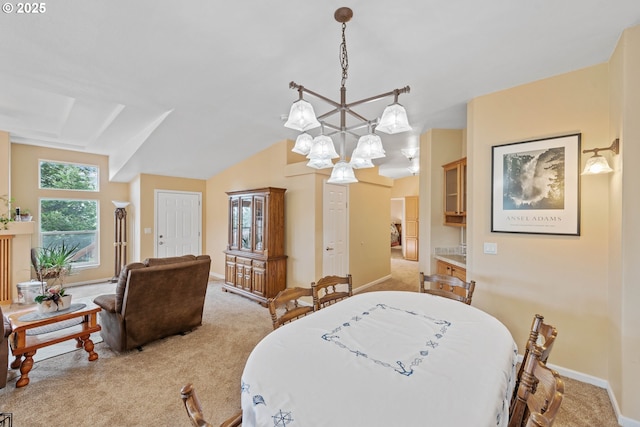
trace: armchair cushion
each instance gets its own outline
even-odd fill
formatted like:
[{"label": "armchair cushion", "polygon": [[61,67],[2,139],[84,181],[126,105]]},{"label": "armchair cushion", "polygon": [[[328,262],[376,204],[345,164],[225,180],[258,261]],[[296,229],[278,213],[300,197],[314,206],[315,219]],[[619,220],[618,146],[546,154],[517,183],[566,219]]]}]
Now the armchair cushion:
[{"label": "armchair cushion", "polygon": [[104,310],[105,310],[111,313],[116,313],[116,294],[103,294],[105,295],[100,295],[94,299],[94,303],[100,306]]}]

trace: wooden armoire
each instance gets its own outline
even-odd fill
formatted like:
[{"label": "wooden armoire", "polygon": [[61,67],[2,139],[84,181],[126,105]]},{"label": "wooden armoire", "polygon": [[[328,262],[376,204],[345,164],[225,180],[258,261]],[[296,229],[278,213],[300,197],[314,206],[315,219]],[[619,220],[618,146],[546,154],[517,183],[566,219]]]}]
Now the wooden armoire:
[{"label": "wooden armoire", "polygon": [[226,261],[224,290],[239,294],[266,305],[268,299],[273,297],[286,287],[286,267],[287,257],[284,252],[284,197],[286,189],[269,187],[250,190],[228,192],[229,213],[228,243],[225,252]]}]

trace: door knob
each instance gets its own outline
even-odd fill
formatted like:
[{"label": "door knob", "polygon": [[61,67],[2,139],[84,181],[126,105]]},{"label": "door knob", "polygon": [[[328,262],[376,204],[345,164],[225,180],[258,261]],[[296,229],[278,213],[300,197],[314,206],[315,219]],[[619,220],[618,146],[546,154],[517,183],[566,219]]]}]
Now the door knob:
[{"label": "door knob", "polygon": [[334,248],[330,247],[327,246],[326,249],[326,251],[334,250]]}]

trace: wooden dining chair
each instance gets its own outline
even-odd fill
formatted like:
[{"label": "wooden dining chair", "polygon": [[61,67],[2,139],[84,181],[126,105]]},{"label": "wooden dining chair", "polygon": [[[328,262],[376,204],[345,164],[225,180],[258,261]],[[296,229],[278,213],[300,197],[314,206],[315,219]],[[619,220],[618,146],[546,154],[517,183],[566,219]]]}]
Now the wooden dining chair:
[{"label": "wooden dining chair", "polygon": [[508,427],[550,427],[553,423],[563,399],[564,391],[564,383],[557,372],[549,368],[541,361],[542,353],[542,348],[536,345],[531,350],[527,359],[521,380],[519,384],[515,403],[511,409]]},{"label": "wooden dining chair", "polygon": [[[213,425],[207,422],[204,418],[201,405],[194,388],[192,384],[190,383],[181,388],[181,397],[190,420],[194,427],[213,427]],[[223,422],[220,427],[242,427],[242,412],[240,411],[231,417]]]},{"label": "wooden dining chair", "polygon": [[300,300],[303,297],[313,297],[313,293],[311,288],[294,287],[296,288],[288,288],[278,293],[275,297],[268,300],[268,306],[271,317],[274,330],[287,323],[304,316],[314,311],[314,306],[302,304]]},{"label": "wooden dining chair", "polygon": [[313,299],[314,307],[316,311],[349,297],[353,296],[352,285],[352,277],[350,273],[345,276],[339,276],[333,275],[323,277],[316,282],[311,282],[311,288],[313,292]]},{"label": "wooden dining chair", "polygon": [[516,398],[518,388],[526,363],[526,361],[532,349],[536,346],[540,347],[541,353],[539,360],[546,365],[549,356],[558,333],[557,329],[553,326],[544,322],[544,318],[541,314],[536,314],[533,319],[528,339],[524,349],[524,353],[522,363],[521,363],[516,377],[516,381],[511,401],[511,405],[513,405]]},{"label": "wooden dining chair", "polygon": [[420,282],[419,291],[422,293],[427,293],[455,300],[470,305],[472,301],[472,297],[475,289],[475,281],[466,282],[457,277],[453,276],[439,274],[427,275],[420,271]]}]

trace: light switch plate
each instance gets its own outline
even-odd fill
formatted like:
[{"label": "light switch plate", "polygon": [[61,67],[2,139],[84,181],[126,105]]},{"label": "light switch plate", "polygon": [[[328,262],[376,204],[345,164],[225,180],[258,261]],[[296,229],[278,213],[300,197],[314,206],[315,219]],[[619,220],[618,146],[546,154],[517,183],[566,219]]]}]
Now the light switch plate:
[{"label": "light switch plate", "polygon": [[493,254],[493,255],[497,254],[497,243],[490,243],[486,242],[485,241],[483,250],[485,254]]}]

